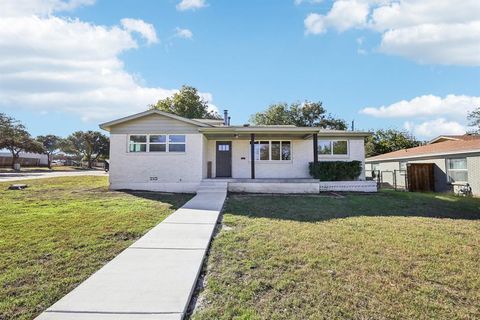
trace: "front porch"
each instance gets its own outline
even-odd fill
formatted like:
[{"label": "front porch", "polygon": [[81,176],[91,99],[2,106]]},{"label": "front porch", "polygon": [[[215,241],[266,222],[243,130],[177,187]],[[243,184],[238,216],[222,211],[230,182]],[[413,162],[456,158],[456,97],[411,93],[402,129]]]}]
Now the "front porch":
[{"label": "front porch", "polygon": [[309,179],[308,163],[318,161],[317,152],[317,144],[318,128],[310,128],[282,127],[276,128],[228,127],[224,128],[203,128],[199,130],[204,134],[206,148],[205,171],[204,178],[219,178],[246,179]]},{"label": "front porch", "polygon": [[254,179],[236,178],[214,178],[212,179],[203,179],[201,185],[204,185],[227,184],[227,189],[229,192],[246,193],[261,193],[284,194],[317,194],[321,192],[377,192],[377,185],[375,181],[321,181],[317,179],[301,178],[260,178]]}]

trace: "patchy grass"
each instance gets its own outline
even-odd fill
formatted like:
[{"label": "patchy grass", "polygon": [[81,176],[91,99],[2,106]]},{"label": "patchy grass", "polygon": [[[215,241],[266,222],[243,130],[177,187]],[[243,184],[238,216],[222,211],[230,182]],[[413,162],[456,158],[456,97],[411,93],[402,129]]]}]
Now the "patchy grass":
[{"label": "patchy grass", "polygon": [[0,183],[0,319],[31,319],[72,289],[147,231],[188,200],[190,195],[147,193],[138,193],[108,192],[107,187],[107,177],[83,176],[21,181],[29,185],[28,189],[15,191],[6,190],[10,182]]},{"label": "patchy grass", "polygon": [[349,194],[342,198],[334,198],[303,196],[263,196],[229,195],[223,218],[224,227],[213,241],[206,269],[206,286],[201,294],[193,319],[469,319],[480,318],[480,199],[462,198],[446,195],[392,192],[383,192],[376,195],[363,195]]}]

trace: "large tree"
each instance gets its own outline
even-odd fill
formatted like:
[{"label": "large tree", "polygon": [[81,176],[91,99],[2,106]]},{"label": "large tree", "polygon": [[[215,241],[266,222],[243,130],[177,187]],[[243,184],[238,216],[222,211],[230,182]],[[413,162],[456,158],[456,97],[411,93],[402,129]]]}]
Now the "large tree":
[{"label": "large tree", "polygon": [[302,103],[297,102],[289,104],[283,103],[272,104],[264,111],[256,113],[250,117],[250,122],[255,125],[292,125],[299,126],[318,127],[326,129],[344,130],[348,127],[344,120],[333,117],[331,114],[327,113],[326,109],[322,106],[322,102],[312,102],[306,101]]},{"label": "large tree", "polygon": [[366,139],[365,148],[366,156],[369,157],[377,155],[418,146],[422,144],[421,141],[417,140],[415,137],[406,131],[404,131],[393,129],[381,129],[374,132],[374,134]]},{"label": "large tree", "polygon": [[102,157],[108,156],[109,150],[109,141],[108,137],[97,131],[76,131],[69,136],[64,140],[63,140],[61,148],[64,152],[76,155],[77,156],[88,163],[88,168],[92,168],[93,162]]},{"label": "large tree", "polygon": [[47,135],[43,136],[39,136],[35,139],[42,144],[44,148],[44,154],[46,154],[48,159],[48,168],[52,169],[51,168],[51,165],[53,154],[59,150],[61,146],[62,139],[58,136],[54,135]]},{"label": "large tree", "polygon": [[194,119],[192,118],[203,119],[219,119],[220,117],[217,113],[208,109],[208,104],[199,94],[197,89],[193,87],[184,85],[181,89],[172,96],[158,101],[155,105],[151,105],[150,108],[178,115],[187,118]]},{"label": "large tree", "polygon": [[468,120],[470,120],[470,125],[474,127],[476,127],[476,129],[474,129],[476,133],[480,134],[480,107],[477,107],[477,108],[468,114]]},{"label": "large tree", "polygon": [[15,168],[15,164],[18,162],[21,152],[43,153],[44,150],[42,145],[33,139],[28,132],[23,124],[13,118],[1,113],[0,114],[0,149],[6,149],[10,151],[13,159],[12,164],[12,168]]}]

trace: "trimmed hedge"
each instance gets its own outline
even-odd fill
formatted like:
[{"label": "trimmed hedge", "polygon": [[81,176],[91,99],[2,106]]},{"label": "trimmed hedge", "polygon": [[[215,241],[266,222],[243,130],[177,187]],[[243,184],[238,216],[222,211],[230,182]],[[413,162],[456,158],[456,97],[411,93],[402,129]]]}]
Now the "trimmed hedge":
[{"label": "trimmed hedge", "polygon": [[320,179],[322,181],[350,181],[354,180],[359,177],[362,171],[362,161],[325,161],[323,162],[319,162],[315,166],[313,162],[309,162],[309,172],[312,177],[316,179]]}]

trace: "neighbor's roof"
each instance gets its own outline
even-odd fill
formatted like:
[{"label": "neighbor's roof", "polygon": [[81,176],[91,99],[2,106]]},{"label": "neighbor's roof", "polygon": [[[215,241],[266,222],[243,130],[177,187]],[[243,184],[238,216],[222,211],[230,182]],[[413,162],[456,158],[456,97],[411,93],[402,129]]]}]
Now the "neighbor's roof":
[{"label": "neighbor's roof", "polygon": [[367,162],[375,162],[383,160],[392,160],[414,158],[433,156],[437,156],[457,154],[474,153],[480,153],[480,135],[465,135],[461,136],[454,136],[455,140],[446,140],[438,143],[435,138],[428,144],[422,146],[406,149],[404,149],[388,153],[372,157],[366,159]]}]

